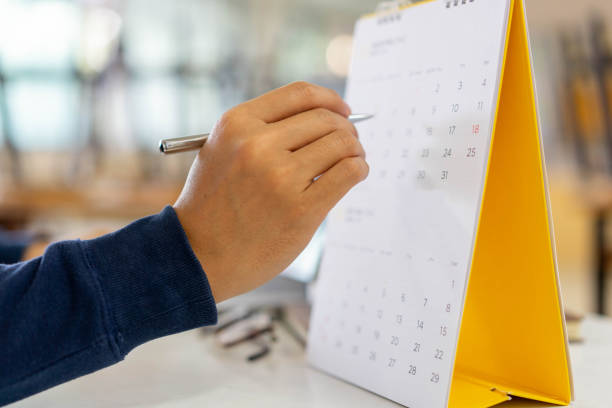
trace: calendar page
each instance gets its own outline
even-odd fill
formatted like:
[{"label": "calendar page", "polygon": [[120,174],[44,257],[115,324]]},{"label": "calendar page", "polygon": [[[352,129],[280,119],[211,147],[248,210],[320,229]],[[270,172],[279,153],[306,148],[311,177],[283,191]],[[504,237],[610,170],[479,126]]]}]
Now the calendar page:
[{"label": "calendar page", "polygon": [[316,291],[309,341],[309,360],[315,367],[412,408],[433,408],[447,406],[456,347],[480,206],[496,109],[510,5],[508,0],[438,0],[416,5],[391,14],[381,14],[363,18],[356,25],[353,59],[346,97],[354,112],[375,114],[375,118],[357,125],[370,167],[370,177],[346,196],[330,214],[327,229],[327,240]]}]

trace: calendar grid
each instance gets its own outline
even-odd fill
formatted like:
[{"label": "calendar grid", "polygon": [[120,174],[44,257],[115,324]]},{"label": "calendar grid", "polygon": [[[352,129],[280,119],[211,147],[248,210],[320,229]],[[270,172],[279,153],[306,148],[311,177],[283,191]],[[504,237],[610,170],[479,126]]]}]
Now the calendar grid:
[{"label": "calendar grid", "polygon": [[[445,1],[435,1],[403,10],[400,18],[380,24],[376,19],[361,20],[356,27],[354,55],[346,98],[354,110],[375,113],[375,119],[357,125],[370,167],[369,179],[355,189],[330,213],[326,248],[317,285],[309,342],[309,359],[315,366],[412,408],[444,407],[448,398],[460,322],[496,106],[504,37],[509,7],[508,0],[488,0],[446,10]],[[426,21],[437,21],[436,25],[427,25]],[[485,37],[482,31],[496,34]]]}]

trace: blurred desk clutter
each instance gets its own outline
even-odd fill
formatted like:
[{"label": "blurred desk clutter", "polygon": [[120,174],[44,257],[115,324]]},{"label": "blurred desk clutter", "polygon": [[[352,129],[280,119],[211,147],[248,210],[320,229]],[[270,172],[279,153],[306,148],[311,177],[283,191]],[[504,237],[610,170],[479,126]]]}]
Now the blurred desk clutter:
[{"label": "blurred desk clutter", "polygon": [[161,211],[166,204],[174,202],[179,192],[178,186],[144,186],[137,188],[126,189],[112,188],[82,189],[0,188],[0,230],[28,231],[32,238],[32,244],[25,254],[29,257],[41,255],[49,243],[68,239],[90,239],[118,229],[136,219]]},{"label": "blurred desk clutter", "polygon": [[589,22],[585,33],[578,30],[564,33],[561,37],[561,49],[565,71],[562,75],[564,83],[561,87],[563,98],[562,108],[566,141],[574,155],[581,176],[584,180],[582,199],[591,212],[593,234],[595,246],[594,254],[596,273],[595,285],[596,311],[601,314],[608,312],[608,274],[611,245],[608,241],[608,220],[612,206],[612,50],[610,44],[606,21],[599,17],[594,17]]}]

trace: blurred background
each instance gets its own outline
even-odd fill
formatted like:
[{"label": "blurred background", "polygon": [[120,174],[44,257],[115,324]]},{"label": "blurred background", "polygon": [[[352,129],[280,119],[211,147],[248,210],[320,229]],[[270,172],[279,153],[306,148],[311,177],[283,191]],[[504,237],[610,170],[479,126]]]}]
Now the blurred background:
[{"label": "blurred background", "polygon": [[[164,205],[173,202],[181,188],[194,154],[163,157],[157,152],[157,140],[208,131],[222,112],[245,100],[294,80],[307,80],[343,92],[350,54],[353,24],[359,16],[373,10],[377,2],[370,0],[223,0],[130,0],[32,1],[0,0],[0,228],[31,230],[44,239],[84,236],[117,228],[134,219],[159,211]],[[612,313],[612,277],[608,277],[612,255],[612,227],[608,222],[612,209],[612,3],[608,0],[526,0],[533,48],[563,293],[567,308],[577,314]]]}]

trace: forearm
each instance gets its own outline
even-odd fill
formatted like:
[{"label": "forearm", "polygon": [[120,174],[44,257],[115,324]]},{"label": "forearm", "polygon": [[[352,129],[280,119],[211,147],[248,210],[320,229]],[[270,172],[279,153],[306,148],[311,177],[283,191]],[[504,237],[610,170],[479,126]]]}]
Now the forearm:
[{"label": "forearm", "polygon": [[207,280],[172,209],[167,207],[161,214],[143,219],[115,233],[90,241],[67,241],[51,245],[42,257],[20,264],[0,266],[0,405],[15,401],[58,384],[118,362],[133,348],[152,339],[216,322],[216,306]]}]

